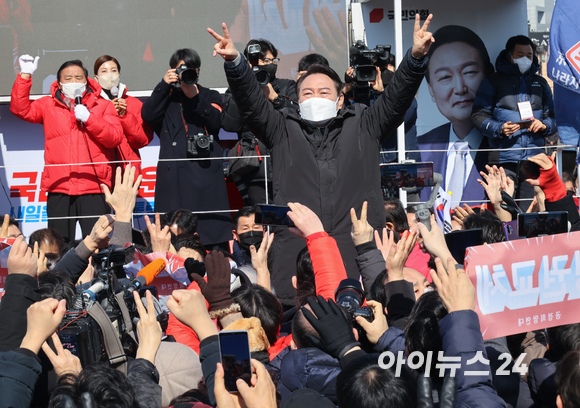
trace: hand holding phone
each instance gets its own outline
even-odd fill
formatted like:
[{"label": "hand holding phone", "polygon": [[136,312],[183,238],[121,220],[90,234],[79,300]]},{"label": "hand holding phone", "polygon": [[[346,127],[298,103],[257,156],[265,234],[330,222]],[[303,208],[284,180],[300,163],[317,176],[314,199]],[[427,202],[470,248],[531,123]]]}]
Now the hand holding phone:
[{"label": "hand holding phone", "polygon": [[243,329],[238,331],[223,331],[219,333],[219,343],[221,362],[223,368],[225,389],[230,392],[238,392],[237,380],[241,379],[249,386],[251,386],[252,369],[251,368],[251,359],[248,332]]},{"label": "hand holding phone", "polygon": [[288,215],[288,212],[291,211],[289,207],[280,205],[258,204],[254,207],[256,208],[255,221],[256,224],[265,225],[278,226],[295,227],[293,222]]}]

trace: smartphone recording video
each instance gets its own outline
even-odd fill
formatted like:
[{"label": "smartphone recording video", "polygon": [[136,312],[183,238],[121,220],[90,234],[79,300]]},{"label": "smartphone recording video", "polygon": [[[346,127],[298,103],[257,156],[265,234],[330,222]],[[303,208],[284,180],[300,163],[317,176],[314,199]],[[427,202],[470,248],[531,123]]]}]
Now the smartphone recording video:
[{"label": "smartphone recording video", "polygon": [[251,387],[251,377],[252,373],[251,360],[248,332],[244,330],[240,331],[223,331],[218,334],[221,360],[224,371],[225,388],[230,392],[238,392],[236,382],[239,378],[243,380]]},{"label": "smartphone recording video", "polygon": [[517,218],[518,228],[518,235],[527,238],[532,238],[540,236],[551,235],[568,232],[568,213],[564,211],[558,211],[556,212],[543,212],[518,214]]},{"label": "smartphone recording video", "polygon": [[278,226],[293,227],[295,226],[292,221],[287,214],[291,209],[287,206],[276,205],[260,204],[256,205],[255,223],[263,225]]},{"label": "smartphone recording video", "polygon": [[407,163],[383,164],[380,166],[381,174],[381,186],[384,198],[393,197],[398,197],[398,189],[403,188],[429,187],[434,185],[433,174],[433,162],[421,162],[419,163]]}]

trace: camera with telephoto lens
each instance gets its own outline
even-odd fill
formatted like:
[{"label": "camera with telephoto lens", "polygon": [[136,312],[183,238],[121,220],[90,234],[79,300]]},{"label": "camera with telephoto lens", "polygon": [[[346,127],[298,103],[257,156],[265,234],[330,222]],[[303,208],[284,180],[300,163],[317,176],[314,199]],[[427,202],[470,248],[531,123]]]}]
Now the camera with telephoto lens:
[{"label": "camera with telephoto lens", "polygon": [[354,323],[356,323],[356,317],[361,316],[371,323],[374,319],[374,314],[371,308],[367,306],[363,306],[364,300],[364,295],[361,284],[357,279],[343,279],[340,283],[335,292],[335,302],[340,306],[344,307],[351,317]]},{"label": "camera with telephoto lens", "polygon": [[213,136],[202,133],[197,134],[192,136],[188,136],[186,140],[187,157],[192,158],[209,157],[212,149],[212,144],[214,140]]},{"label": "camera with telephoto lens", "polygon": [[259,60],[261,55],[261,46],[258,44],[253,44],[248,46],[248,59],[252,67],[252,70],[255,76],[257,81],[260,86],[266,86],[270,82],[270,78],[269,73],[262,68],[259,64]]},{"label": "camera with telephoto lens", "polygon": [[372,91],[369,82],[375,81],[377,73],[376,67],[383,68],[387,64],[390,59],[390,55],[391,45],[377,45],[375,49],[370,49],[359,39],[354,46],[350,47],[350,65],[354,70],[353,78],[345,74],[345,82],[349,83],[353,82],[353,90],[355,102],[360,102],[369,105]]},{"label": "camera with telephoto lens", "polygon": [[182,83],[189,85],[197,84],[198,78],[197,70],[193,68],[188,67],[184,64],[179,67],[177,67],[175,72],[178,76],[178,80],[171,85],[179,89]]},{"label": "camera with telephoto lens", "polygon": [[[132,296],[132,291],[127,290],[129,284],[123,285],[122,281],[127,281],[123,266],[134,259],[135,248],[131,246],[125,248],[112,246],[93,255],[92,259],[96,277],[89,283],[82,286],[75,297],[73,309],[67,311],[59,327],[58,335],[63,346],[79,358],[83,367],[93,364],[103,362],[116,363],[128,356],[135,357],[137,348],[136,341],[127,333],[133,329],[126,327],[126,323],[116,294],[124,292],[122,299],[131,319],[139,316]],[[121,356],[111,356],[106,349],[104,341],[103,328],[88,312],[95,304],[99,304],[110,321],[110,327],[104,329],[119,336],[125,355]]]}]

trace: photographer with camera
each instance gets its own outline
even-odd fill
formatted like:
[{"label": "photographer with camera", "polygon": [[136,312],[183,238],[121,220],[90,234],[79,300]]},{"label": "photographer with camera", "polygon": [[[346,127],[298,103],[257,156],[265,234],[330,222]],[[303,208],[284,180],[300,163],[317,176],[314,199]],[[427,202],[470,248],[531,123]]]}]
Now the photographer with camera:
[{"label": "photographer with camera", "polygon": [[[198,85],[201,62],[199,55],[192,49],[179,49],[173,53],[169,61],[170,68],[143,105],[141,113],[144,121],[152,125],[160,140],[159,160],[191,158],[189,161],[162,161],[158,163],[156,176],[155,211],[162,213],[181,208],[197,211],[228,210],[229,206],[223,170],[223,162],[219,160],[197,160],[204,158],[219,157],[223,155],[218,136],[221,120],[221,97],[218,92]],[[229,214],[198,214],[198,232],[204,245],[208,246],[223,244],[232,239],[231,228],[231,219]]]},{"label": "photographer with camera", "polygon": [[[268,101],[277,110],[284,108],[298,109],[294,80],[277,78],[276,73],[279,61],[277,48],[269,41],[264,39],[253,39],[248,42],[243,53],[249,63],[261,89]],[[254,205],[266,202],[266,192],[265,188],[266,172],[263,163],[263,159],[256,159],[250,164],[244,159],[230,161],[228,172],[236,184],[246,206]],[[238,134],[238,144],[233,147],[229,157],[244,156],[250,155],[246,152],[252,151],[252,155],[270,155],[269,149],[259,140],[243,122],[242,116],[232,96],[229,88],[223,98],[222,126],[226,131]],[[269,201],[272,200],[271,178],[272,170],[272,162],[268,158],[267,167],[267,172],[269,183]]]}]

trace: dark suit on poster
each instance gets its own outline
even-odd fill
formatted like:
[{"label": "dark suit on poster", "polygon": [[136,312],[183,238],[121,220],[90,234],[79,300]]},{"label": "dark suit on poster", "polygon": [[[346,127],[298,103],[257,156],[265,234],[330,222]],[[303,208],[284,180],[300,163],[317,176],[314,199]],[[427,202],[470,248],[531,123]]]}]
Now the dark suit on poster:
[{"label": "dark suit on poster", "polygon": [[[446,152],[448,148],[451,123],[448,123],[434,129],[418,138],[419,147],[421,151],[422,162],[433,162],[433,171],[442,174],[443,178],[442,188],[447,192],[446,179],[447,160],[448,156]],[[488,151],[480,152],[475,155],[474,162],[469,175],[468,180],[464,188],[461,203],[467,201],[470,206],[475,206],[482,203],[472,201],[484,201],[486,198],[485,189],[476,181],[481,178],[479,171],[485,170],[485,166],[488,162]],[[429,200],[432,188],[423,188],[421,195],[421,201],[425,202]],[[483,137],[479,149],[488,149],[489,146],[487,138]],[[426,150],[446,150],[439,152],[431,152]],[[460,203],[453,203],[453,208]]]}]

